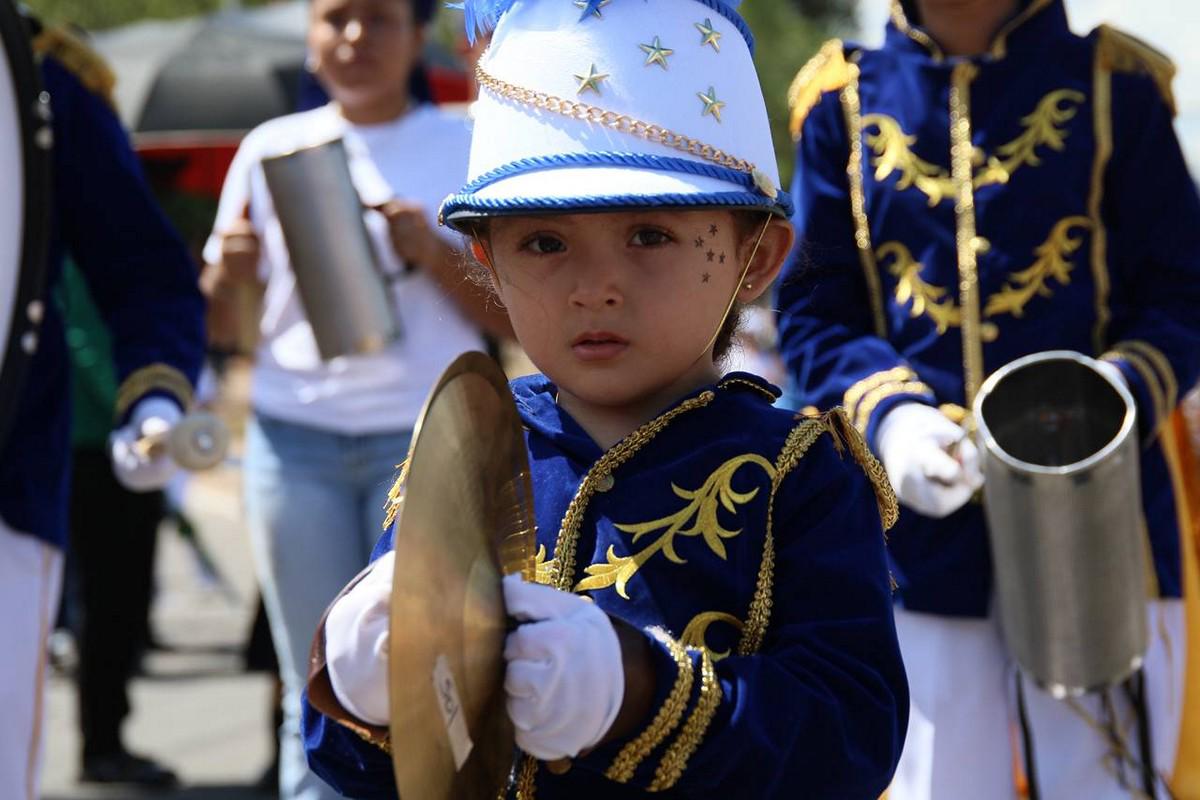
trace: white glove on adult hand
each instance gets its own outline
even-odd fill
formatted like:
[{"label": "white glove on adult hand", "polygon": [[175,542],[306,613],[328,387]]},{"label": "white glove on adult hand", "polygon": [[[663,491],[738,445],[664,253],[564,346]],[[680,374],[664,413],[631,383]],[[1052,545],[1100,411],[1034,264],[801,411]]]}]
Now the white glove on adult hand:
[{"label": "white glove on adult hand", "polygon": [[166,435],[184,416],[176,402],[158,396],[144,399],[135,406],[128,423],[111,434],[109,439],[110,451],[115,476],[121,484],[131,491],[142,492],[163,488],[178,470],[178,466],[165,451],[152,456],[141,451],[137,446],[138,439],[148,436]]},{"label": "white glove on adult hand", "polygon": [[880,458],[900,502],[925,516],[943,518],[962,507],[983,484],[978,450],[963,429],[934,408],[920,403],[911,402],[899,405],[887,413],[880,424],[877,439]]},{"label": "white glove on adult hand", "polygon": [[526,752],[542,761],[570,758],[597,744],[613,725],[624,699],[625,681],[621,645],[609,617],[588,600],[574,594],[523,581],[519,575],[505,576],[503,586],[508,613],[523,623],[507,637],[504,655],[508,663],[505,684],[508,713],[515,727],[517,744]]},{"label": "white glove on adult hand", "polygon": [[334,604],[326,617],[325,632],[325,652],[327,673],[335,696],[344,708],[360,720],[373,725],[386,726],[390,719],[390,703],[388,687],[389,617],[394,569],[395,551],[391,551],[377,559],[365,577]]}]

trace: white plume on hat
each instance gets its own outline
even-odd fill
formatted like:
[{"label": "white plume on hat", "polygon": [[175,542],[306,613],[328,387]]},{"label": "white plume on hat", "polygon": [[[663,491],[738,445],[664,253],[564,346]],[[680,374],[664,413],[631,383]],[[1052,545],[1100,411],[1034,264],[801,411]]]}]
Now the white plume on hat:
[{"label": "white plume on hat", "polygon": [[491,45],[479,63],[480,98],[477,103],[468,184],[442,204],[443,218],[452,226],[480,216],[654,207],[713,207],[758,208],[785,215],[791,212],[789,193],[781,191],[766,108],[752,58],[753,36],[731,4],[718,0],[469,0],[462,4],[470,34],[495,29]]}]

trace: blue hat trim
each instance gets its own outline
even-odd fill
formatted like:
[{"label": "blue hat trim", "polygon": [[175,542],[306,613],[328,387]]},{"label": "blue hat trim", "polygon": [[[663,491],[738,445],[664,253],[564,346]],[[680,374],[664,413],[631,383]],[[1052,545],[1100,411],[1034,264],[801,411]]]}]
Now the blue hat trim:
[{"label": "blue hat trim", "polygon": [[[463,0],[459,2],[447,2],[446,7],[462,10],[468,39],[472,45],[479,34],[484,34],[494,30],[499,20],[514,4],[517,0]],[[744,38],[752,56],[755,51],[755,42],[752,32],[735,8],[740,4],[741,0],[695,0],[724,17],[734,25]],[[581,22],[590,16],[592,11],[599,7],[601,0],[588,0],[581,16]]]},{"label": "blue hat trim", "polygon": [[484,199],[465,194],[450,195],[443,203],[440,216],[450,227],[457,227],[458,217],[468,218],[533,213],[601,212],[628,209],[664,208],[681,210],[692,208],[760,209],[774,213],[784,213],[783,204],[772,200],[756,192],[719,192],[707,194],[675,194],[582,196],[571,198]]}]

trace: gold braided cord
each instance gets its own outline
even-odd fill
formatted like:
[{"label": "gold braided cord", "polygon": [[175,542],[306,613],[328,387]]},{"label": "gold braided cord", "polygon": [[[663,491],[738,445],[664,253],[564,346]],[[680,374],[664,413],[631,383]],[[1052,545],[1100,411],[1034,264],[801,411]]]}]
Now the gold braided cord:
[{"label": "gold braided cord", "polygon": [[883,465],[871,452],[864,437],[851,425],[844,411],[836,408],[827,415],[835,446],[840,452],[843,446],[847,448],[870,480],[877,503],[883,528],[885,532],[891,529],[898,520],[899,514],[898,500]]},{"label": "gold braided cord", "polygon": [[132,372],[122,383],[117,392],[115,411],[117,418],[123,417],[136,402],[151,391],[161,391],[171,395],[185,410],[191,405],[193,394],[192,384],[182,372],[174,367],[164,363],[155,363]]},{"label": "gold braided cord", "polygon": [[867,289],[876,335],[886,339],[887,330],[882,289],[874,251],[871,244],[869,223],[865,208],[863,136],[860,97],[858,91],[859,67],[851,62],[848,66],[848,80],[839,95],[846,124],[849,148],[847,173],[851,212],[855,233],[855,241]]},{"label": "gold braided cord", "polygon": [[1147,359],[1153,366],[1159,375],[1164,394],[1165,403],[1164,407],[1167,414],[1171,413],[1179,403],[1179,386],[1174,370],[1166,356],[1158,348],[1143,340],[1123,340],[1115,345],[1115,349],[1123,353],[1135,353]]},{"label": "gold braided cord", "polygon": [[664,754],[649,788],[651,792],[661,791],[674,786],[686,768],[688,762],[697,749],[713,718],[722,697],[721,685],[716,678],[713,658],[707,649],[701,647],[700,653],[701,684],[698,700],[691,714],[675,740]]},{"label": "gold braided cord", "polygon": [[683,152],[713,163],[755,176],[759,174],[758,168],[752,163],[732,155],[699,140],[673,131],[663,126],[642,121],[630,116],[578,101],[564,98],[504,81],[489,74],[480,63],[476,65],[475,74],[478,84],[500,97],[522,104],[582,121],[593,123]]},{"label": "gold braided cord", "polygon": [[516,800],[535,800],[536,786],[535,779],[538,767],[538,761],[531,756],[524,756],[516,782]]},{"label": "gold braided cord", "polygon": [[773,520],[775,498],[784,478],[799,462],[804,455],[821,434],[830,429],[826,417],[804,419],[791,431],[775,463],[776,473],[773,478],[768,510],[763,555],[757,579],[755,592],[748,612],[746,624],[737,648],[739,655],[748,655],[758,651],[770,619],[772,600],[775,555],[774,551]]},{"label": "gold braided cord", "polygon": [[874,411],[883,400],[899,394],[934,395],[931,387],[920,381],[914,381],[895,382],[882,385],[871,390],[858,405],[854,413],[854,426],[861,435],[865,436]]},{"label": "gold braided cord", "polygon": [[1093,69],[1093,120],[1095,148],[1088,202],[1088,215],[1092,222],[1091,263],[1094,284],[1095,320],[1093,328],[1093,353],[1100,353],[1104,350],[1111,313],[1109,307],[1110,280],[1107,261],[1107,233],[1102,216],[1105,174],[1113,149],[1113,135],[1111,113],[1111,74],[1097,54]]},{"label": "gold braided cord", "polygon": [[1138,353],[1117,349],[1105,354],[1102,359],[1107,361],[1124,360],[1140,375],[1151,397],[1155,417],[1151,429],[1156,432],[1161,425],[1166,421],[1169,411],[1166,406],[1166,396],[1157,374],[1151,363]]},{"label": "gold braided cord", "polygon": [[410,461],[407,459],[399,465],[399,475],[389,490],[385,507],[386,513],[382,529],[387,530],[393,525],[403,502]]},{"label": "gold braided cord", "polygon": [[718,384],[718,388],[724,389],[733,386],[737,386],[755,391],[761,395],[773,405],[778,399],[775,394],[762,386],[752,381],[740,378],[729,378],[721,380]]},{"label": "gold braided cord", "polygon": [[556,540],[554,559],[557,565],[556,588],[571,592],[576,582],[575,575],[576,552],[581,524],[589,501],[598,489],[599,484],[619,466],[633,456],[679,416],[694,409],[708,405],[716,396],[710,389],[683,403],[637,429],[605,453],[588,471],[564,515],[563,522]]},{"label": "gold braided cord", "polygon": [[917,379],[916,373],[909,367],[902,365],[883,371],[873,373],[851,385],[843,395],[843,405],[848,413],[853,414],[858,403],[872,390],[885,384],[902,382]]},{"label": "gold braided cord", "polygon": [[979,71],[973,63],[964,61],[954,67],[951,78],[950,101],[951,174],[955,186],[956,238],[962,330],[966,407],[971,407],[982,383],[984,370],[981,334],[981,317],[976,248],[977,244],[973,187],[973,151],[970,112],[970,84]]},{"label": "gold braided cord", "polygon": [[651,627],[648,632],[668,647],[677,664],[677,677],[669,694],[647,728],[623,747],[605,773],[607,779],[620,783],[628,783],[641,763],[679,724],[686,709],[694,679],[691,659],[684,647],[663,630]]}]

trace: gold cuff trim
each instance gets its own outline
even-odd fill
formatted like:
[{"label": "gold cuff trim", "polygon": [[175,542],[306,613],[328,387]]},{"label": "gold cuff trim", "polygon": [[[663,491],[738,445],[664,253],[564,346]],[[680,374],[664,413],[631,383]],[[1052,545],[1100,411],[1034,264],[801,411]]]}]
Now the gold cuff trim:
[{"label": "gold cuff trim", "polygon": [[707,649],[701,649],[701,682],[699,698],[693,711],[676,739],[665,753],[648,790],[654,792],[673,787],[685,769],[689,760],[698,748],[714,716],[722,697],[721,685],[716,678],[713,658]]},{"label": "gold cuff trim", "polygon": [[176,368],[164,363],[155,363],[137,370],[129,375],[118,388],[116,401],[115,412],[118,419],[124,416],[136,402],[151,391],[161,391],[170,395],[186,410],[192,404],[193,392],[192,384],[184,374]]},{"label": "gold cuff trim", "polygon": [[679,725],[687,705],[694,679],[691,660],[685,648],[661,629],[652,628],[647,631],[669,648],[678,668],[677,678],[670,692],[648,727],[639,735],[624,746],[605,773],[607,779],[620,783],[627,783],[632,778],[638,767],[661,742]]},{"label": "gold cuff trim", "polygon": [[868,392],[884,384],[909,381],[917,378],[916,373],[910,368],[906,366],[899,366],[888,370],[874,373],[860,380],[849,387],[846,391],[843,398],[843,405],[847,413],[854,414],[857,405]]},{"label": "gold cuff trim", "polygon": [[[516,782],[516,800],[534,800],[536,791],[535,779],[538,767],[538,762],[533,756],[524,756]],[[503,800],[507,795],[506,789],[502,789],[496,800]]]},{"label": "gold cuff trim", "polygon": [[1152,431],[1156,432],[1166,419],[1165,404],[1165,394],[1154,369],[1149,362],[1140,355],[1132,352],[1120,350],[1112,350],[1101,358],[1108,361],[1123,360],[1139,374],[1150,396],[1153,407],[1150,411],[1155,415],[1151,425]]},{"label": "gold cuff trim", "polygon": [[1143,340],[1126,340],[1116,344],[1114,348],[1120,352],[1129,352],[1138,354],[1148,360],[1155,369],[1159,377],[1165,396],[1165,411],[1168,416],[1179,405],[1179,386],[1174,370],[1166,356],[1158,348]]},{"label": "gold cuff trim", "polygon": [[914,380],[896,383],[890,383],[877,387],[869,392],[858,405],[854,413],[854,426],[861,435],[865,436],[873,414],[880,403],[887,398],[900,394],[927,395],[933,396],[933,389],[923,382]]}]

